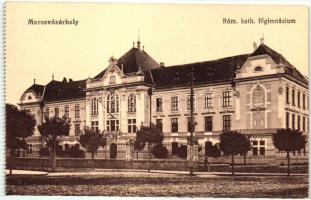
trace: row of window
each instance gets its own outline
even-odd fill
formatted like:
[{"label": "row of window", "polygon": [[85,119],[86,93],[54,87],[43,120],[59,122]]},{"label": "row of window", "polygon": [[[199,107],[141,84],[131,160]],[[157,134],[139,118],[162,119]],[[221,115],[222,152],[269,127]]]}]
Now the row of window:
[{"label": "row of window", "polygon": [[[109,113],[118,113],[119,111],[119,96],[115,92],[111,92],[111,93],[107,95],[106,104],[105,108],[108,114]],[[136,95],[132,93],[128,96],[128,112],[136,112]],[[91,115],[98,115],[98,98],[93,98],[91,101]]]},{"label": "row of window", "polygon": [[[293,106],[296,106],[296,99],[297,101],[297,107],[300,108],[301,106],[301,102],[302,104],[302,108],[305,109],[306,109],[306,94],[301,94],[301,92],[299,91],[297,91],[297,96],[296,93],[295,89],[292,89],[291,92],[291,102]],[[286,87],[286,103],[289,104],[290,104],[290,88],[288,87]],[[302,103],[301,100],[301,98],[302,99]],[[301,97],[302,95],[302,98]]]},{"label": "row of window", "polygon": [[[204,131],[207,132],[213,131],[213,117],[211,116],[205,116],[204,119]],[[223,131],[230,131],[231,129],[231,115],[223,115]],[[177,133],[179,129],[179,125],[178,118],[171,118],[171,132],[173,133]],[[163,130],[163,120],[161,119],[156,119],[156,125],[162,132]],[[191,128],[190,117],[187,118],[188,126],[186,127],[188,127],[187,131],[190,132],[191,130]],[[195,122],[195,119],[194,120]]]},{"label": "row of window", "polygon": [[[112,132],[119,131],[119,120],[114,119],[110,119],[106,121],[106,130],[107,132],[114,131]],[[136,119],[128,119],[128,133],[135,133],[137,129],[136,124]],[[95,131],[96,129],[97,131],[99,130],[99,126],[98,121],[91,121],[91,129]],[[76,135],[79,135],[80,133],[80,124],[75,124]]]},{"label": "row of window", "polygon": [[[224,92],[223,93],[223,107],[230,107],[232,103],[232,100],[231,91],[226,91]],[[204,108],[212,108],[213,106],[213,95],[211,92],[207,92],[206,94],[205,92],[204,103]],[[172,96],[171,99],[171,110],[174,111],[178,111],[179,107],[179,101],[178,96]],[[161,97],[157,97],[159,98],[156,98],[156,111],[160,112],[163,111],[163,100]],[[187,100],[186,109],[189,110],[190,110],[191,99],[191,95],[187,95]],[[193,96],[193,106],[195,109],[195,99]]]},{"label": "row of window", "polygon": [[[300,131],[304,131],[305,133],[306,129],[307,118],[304,116],[297,115],[293,113],[291,115],[291,129],[296,129]],[[290,128],[290,113],[288,112],[286,112],[286,128]],[[296,119],[296,115],[297,117],[297,122]],[[301,126],[302,123],[302,128]]]},{"label": "row of window", "polygon": [[[74,117],[76,118],[80,118],[80,107],[81,106],[77,105],[75,107]],[[65,117],[69,118],[71,117],[70,115],[69,106],[66,106],[64,107]],[[54,110],[54,116],[56,117],[60,117],[59,114],[59,107],[55,107]],[[45,117],[47,118],[51,117],[49,115],[50,110],[51,109],[47,108],[45,110]]]}]

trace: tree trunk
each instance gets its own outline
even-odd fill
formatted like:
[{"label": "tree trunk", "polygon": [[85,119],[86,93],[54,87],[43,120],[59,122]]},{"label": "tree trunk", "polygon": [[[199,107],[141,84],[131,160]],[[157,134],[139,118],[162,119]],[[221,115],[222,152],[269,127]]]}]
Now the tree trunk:
[{"label": "tree trunk", "polygon": [[290,176],[290,155],[288,150],[287,152],[287,162],[288,160],[287,165],[287,175]]},{"label": "tree trunk", "polygon": [[94,170],[94,152],[91,153],[92,166],[92,170]]},{"label": "tree trunk", "polygon": [[150,144],[148,141],[148,155],[149,153],[148,160],[148,172],[150,172],[150,165],[151,155],[150,148]]},{"label": "tree trunk", "polygon": [[57,146],[56,143],[56,139],[53,139],[53,145],[52,160],[52,171],[55,171],[56,169],[56,150]]},{"label": "tree trunk", "polygon": [[246,165],[246,158],[247,152],[244,152],[243,157],[244,155],[244,165]]},{"label": "tree trunk", "polygon": [[13,164],[14,156],[14,148],[11,148],[9,154],[9,175],[12,175]]},{"label": "tree trunk", "polygon": [[232,175],[234,176],[235,175],[234,166],[234,156],[232,153],[231,158],[231,165],[232,169],[231,167],[232,171]]}]

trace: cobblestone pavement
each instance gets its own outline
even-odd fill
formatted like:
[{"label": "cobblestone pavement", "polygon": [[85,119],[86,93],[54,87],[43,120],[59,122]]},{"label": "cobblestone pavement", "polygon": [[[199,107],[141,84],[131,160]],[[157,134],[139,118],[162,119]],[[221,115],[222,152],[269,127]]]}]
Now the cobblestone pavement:
[{"label": "cobblestone pavement", "polygon": [[184,174],[169,174],[157,173],[135,172],[112,172],[104,175],[98,175],[94,174],[88,175],[58,176],[42,176],[18,175],[7,178],[7,185],[6,190],[7,194],[22,195],[90,195],[113,196],[154,196],[197,197],[270,197],[305,198],[308,194],[308,176],[295,176],[291,177],[281,176],[238,176],[234,177],[228,176],[216,176],[204,177],[200,176],[190,177]]}]

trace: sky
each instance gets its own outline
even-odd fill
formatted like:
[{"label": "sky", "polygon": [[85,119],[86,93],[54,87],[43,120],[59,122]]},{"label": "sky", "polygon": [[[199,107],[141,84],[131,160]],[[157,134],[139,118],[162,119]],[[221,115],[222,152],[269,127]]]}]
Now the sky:
[{"label": "sky", "polygon": [[[17,104],[23,92],[32,85],[35,78],[37,84],[46,84],[52,80],[52,73],[57,81],[64,77],[79,80],[95,76],[108,66],[108,61],[111,56],[118,58],[132,48],[133,42],[137,40],[139,29],[141,45],[145,47],[145,51],[158,62],[164,62],[166,66],[211,60],[236,55],[253,52],[253,42],[260,44],[259,40],[263,36],[265,44],[280,53],[302,73],[308,76],[308,16],[307,7],[299,6],[255,6],[187,4],[134,4],[98,3],[39,3],[7,2],[6,7],[6,97],[7,103]],[[256,21],[260,18],[287,18],[295,19],[296,23],[292,24],[223,24],[223,18],[235,19],[239,22],[241,18],[247,19],[252,18]],[[28,19],[39,20],[66,19],[70,20],[74,19],[79,21],[78,26],[68,25],[28,25]]]}]

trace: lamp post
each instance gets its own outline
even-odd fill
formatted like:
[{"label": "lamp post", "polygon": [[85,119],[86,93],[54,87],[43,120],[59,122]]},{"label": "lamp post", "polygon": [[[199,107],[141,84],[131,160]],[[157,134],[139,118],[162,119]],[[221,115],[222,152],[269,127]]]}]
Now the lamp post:
[{"label": "lamp post", "polygon": [[191,68],[190,81],[190,136],[189,140],[190,144],[190,157],[189,168],[189,172],[190,176],[193,176],[193,141],[194,123],[193,112],[194,104],[194,100],[193,81],[193,68]]}]

